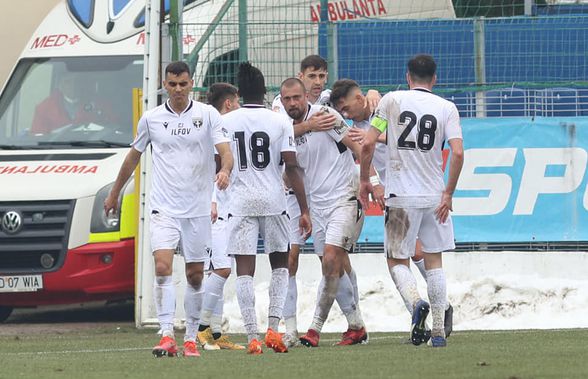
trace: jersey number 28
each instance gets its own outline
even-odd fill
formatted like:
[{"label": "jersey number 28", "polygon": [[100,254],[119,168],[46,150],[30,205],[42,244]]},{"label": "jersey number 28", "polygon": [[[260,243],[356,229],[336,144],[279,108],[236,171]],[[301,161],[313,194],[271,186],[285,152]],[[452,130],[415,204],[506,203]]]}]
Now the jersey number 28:
[{"label": "jersey number 28", "polygon": [[407,140],[412,130],[417,123],[417,117],[413,112],[405,111],[400,114],[399,123],[402,125],[406,124],[407,125],[398,139],[398,149],[414,149],[418,146],[419,149],[423,151],[430,151],[434,145],[435,139],[435,134],[437,127],[437,120],[433,115],[427,114],[423,115],[419,121],[418,119],[418,132],[416,142]]},{"label": "jersey number 28", "polygon": [[[251,165],[258,170],[263,170],[269,165],[270,161],[270,150],[269,152],[270,140],[268,134],[262,131],[252,133],[249,142],[249,149],[251,152]],[[239,131],[234,133],[234,139],[237,143],[239,166],[239,168],[242,172],[248,168],[248,163],[245,136],[245,132]]]}]

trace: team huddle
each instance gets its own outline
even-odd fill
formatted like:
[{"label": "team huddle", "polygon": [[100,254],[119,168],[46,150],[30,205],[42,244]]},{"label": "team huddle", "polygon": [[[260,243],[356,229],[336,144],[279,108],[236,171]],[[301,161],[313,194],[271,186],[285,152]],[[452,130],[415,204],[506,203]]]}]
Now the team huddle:
[{"label": "team huddle", "polygon": [[[326,90],[327,62],[314,54],[302,61],[299,76],[284,80],[270,110],[265,107],[266,86],[262,72],[248,63],[240,64],[236,87],[223,82],[211,85],[208,95],[208,105],[189,99],[193,84],[187,64],[175,61],[166,67],[164,86],[170,96],[166,103],[146,112],[139,122],[137,135],[104,206],[106,214],[115,210],[120,193],[148,145],[152,145],[153,181],[150,196],[150,237],[155,266],[154,297],[162,338],[153,349],[154,356],[176,356],[178,351],[173,328],[176,295],[172,278],[173,256],[179,245],[185,260],[187,284],[184,301],[186,325],[182,354],[188,357],[199,357],[198,343],[206,350],[243,349],[250,354],[262,354],[264,345],[280,354],[299,344],[318,348],[321,330],[335,300],[349,323],[338,345],[350,345],[367,342],[368,335],[360,308],[357,278],[348,256],[363,229],[363,211],[371,201],[385,211],[384,247],[391,276],[412,318],[410,341],[415,345],[445,346],[452,327],[452,307],[447,301],[445,277],[442,267],[442,252],[455,248],[451,219],[452,197],[463,162],[463,145],[458,112],[454,104],[430,93],[436,79],[436,64],[430,55],[417,55],[408,62],[408,91],[393,91],[381,98],[375,90],[363,95],[357,82],[347,79],[336,81],[331,90]],[[311,235],[322,270],[313,319],[305,334],[299,336],[296,316],[298,255],[301,247]],[[233,343],[221,331],[224,286],[234,263],[236,270],[236,294],[248,340],[247,347]],[[271,266],[267,330],[263,340],[259,335],[255,304],[254,273],[260,235]],[[429,303],[421,298],[409,264],[411,258],[426,279]],[[451,148],[448,181],[444,184],[442,150],[445,141]],[[286,325],[286,333],[277,332],[281,319]],[[426,321],[430,311],[432,318],[431,329]]]}]

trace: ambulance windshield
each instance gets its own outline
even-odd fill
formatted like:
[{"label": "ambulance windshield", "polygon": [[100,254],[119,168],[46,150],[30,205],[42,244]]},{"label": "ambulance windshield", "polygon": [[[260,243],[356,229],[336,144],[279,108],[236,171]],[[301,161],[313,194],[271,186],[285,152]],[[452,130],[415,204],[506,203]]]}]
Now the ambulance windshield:
[{"label": "ambulance windshield", "polygon": [[133,139],[132,89],[141,87],[143,70],[142,57],[124,56],[77,57],[22,59],[13,73],[0,98],[0,148],[5,149],[87,147],[106,147],[127,146]]}]

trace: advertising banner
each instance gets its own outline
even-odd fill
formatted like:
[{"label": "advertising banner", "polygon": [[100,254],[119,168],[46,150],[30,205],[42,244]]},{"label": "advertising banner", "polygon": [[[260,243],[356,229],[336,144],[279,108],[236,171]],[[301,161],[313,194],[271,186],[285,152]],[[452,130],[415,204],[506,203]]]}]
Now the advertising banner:
[{"label": "advertising banner", "polygon": [[[565,118],[498,118],[462,119],[465,154],[463,167],[453,201],[453,219],[456,242],[545,242],[588,241],[588,199],[586,169],[588,158],[588,118],[584,117]],[[383,243],[383,216],[367,216],[359,242]],[[448,175],[449,163],[444,173]]]}]

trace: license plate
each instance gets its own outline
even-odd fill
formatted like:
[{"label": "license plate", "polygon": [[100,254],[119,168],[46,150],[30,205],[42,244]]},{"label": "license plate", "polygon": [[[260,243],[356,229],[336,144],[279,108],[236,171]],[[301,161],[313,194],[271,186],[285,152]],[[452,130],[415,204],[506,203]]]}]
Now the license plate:
[{"label": "license plate", "polygon": [[34,292],[38,290],[43,288],[43,282],[42,275],[21,275],[17,276],[0,276],[0,292]]}]

